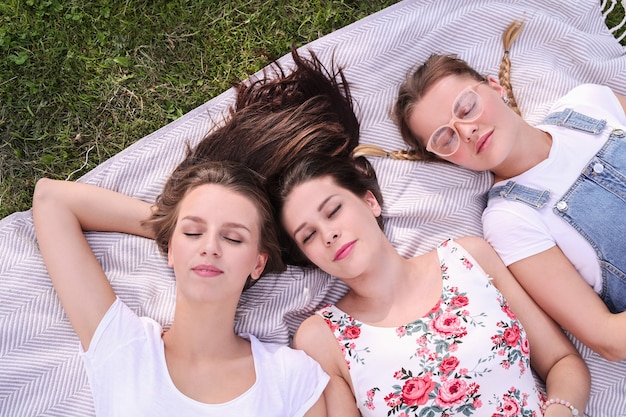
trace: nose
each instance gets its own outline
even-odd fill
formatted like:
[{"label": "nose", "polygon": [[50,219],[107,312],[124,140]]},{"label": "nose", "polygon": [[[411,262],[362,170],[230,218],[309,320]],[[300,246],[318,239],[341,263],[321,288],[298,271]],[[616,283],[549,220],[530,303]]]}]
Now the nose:
[{"label": "nose", "polygon": [[326,232],[325,238],[325,242],[326,246],[328,246],[332,245],[333,242],[338,239],[340,235],[339,232],[335,231],[330,231]]},{"label": "nose", "polygon": [[201,243],[200,250],[202,256],[213,256],[217,257],[221,256],[221,252],[220,241],[218,236],[212,236],[207,234]]},{"label": "nose", "polygon": [[456,120],[454,123],[454,127],[458,134],[461,141],[469,142],[473,137],[478,130],[478,127],[475,121],[468,122],[461,120]]}]

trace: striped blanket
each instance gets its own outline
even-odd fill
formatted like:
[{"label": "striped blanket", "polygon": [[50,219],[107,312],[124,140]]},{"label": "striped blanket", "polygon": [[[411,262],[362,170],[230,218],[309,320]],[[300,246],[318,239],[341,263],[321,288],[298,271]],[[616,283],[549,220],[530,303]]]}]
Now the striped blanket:
[{"label": "striped blanket", "polygon": [[[377,144],[387,149],[400,149],[403,143],[388,114],[398,86],[408,70],[433,52],[458,54],[486,74],[496,75],[502,51],[501,34],[512,19],[525,19],[526,27],[511,51],[513,63],[512,81],[523,115],[533,124],[545,116],[551,103],[574,86],[587,82],[607,85],[626,95],[626,54],[606,26],[600,6],[596,0],[406,0],[307,45],[327,64],[334,52],[335,61],[345,67],[362,125],[362,142]],[[90,388],[78,352],[78,341],[61,309],[38,252],[30,212],[20,212],[0,220],[0,416],[93,416]],[[489,174],[470,172],[457,167],[373,158],[384,192],[387,234],[400,253],[409,256],[427,251],[446,238],[481,233],[480,216],[491,181]],[[101,185],[152,202],[172,169],[183,158],[186,142],[197,143],[233,100],[233,90],[229,90],[152,134],[90,171],[80,181]],[[286,343],[298,324],[322,304],[335,301],[345,293],[344,285],[323,273],[292,268],[282,276],[267,276],[243,296],[238,312],[237,331],[256,334],[261,340]],[[174,298],[174,277],[151,240],[114,233],[88,233],[89,240],[120,298],[139,314],[150,316],[164,324],[171,320]],[[593,374],[592,397],[585,415],[601,417],[626,416],[626,362],[609,363],[576,341]],[[285,57],[282,64],[289,66],[289,57]]]}]

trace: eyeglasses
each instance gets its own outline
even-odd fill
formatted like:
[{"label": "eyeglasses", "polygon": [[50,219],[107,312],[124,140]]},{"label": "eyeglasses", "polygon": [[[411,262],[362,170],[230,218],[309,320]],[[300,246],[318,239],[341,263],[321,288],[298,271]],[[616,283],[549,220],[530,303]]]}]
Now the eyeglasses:
[{"label": "eyeglasses", "polygon": [[449,123],[441,126],[435,130],[428,140],[426,148],[429,151],[443,157],[452,155],[459,149],[460,143],[460,135],[454,125],[457,121],[466,122],[472,122],[479,118],[483,112],[483,101],[481,97],[475,90],[482,82],[465,88],[456,98],[452,106],[452,117]]}]

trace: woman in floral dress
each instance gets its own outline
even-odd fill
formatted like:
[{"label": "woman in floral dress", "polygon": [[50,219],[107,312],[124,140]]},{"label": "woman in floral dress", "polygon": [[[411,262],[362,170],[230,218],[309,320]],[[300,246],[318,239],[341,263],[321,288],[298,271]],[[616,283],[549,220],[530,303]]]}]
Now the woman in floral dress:
[{"label": "woman in floral dress", "polygon": [[[344,281],[351,289],[337,304],[324,307],[301,325],[294,338],[294,345],[316,359],[332,378],[325,392],[329,416],[568,416],[582,414],[588,398],[590,383],[588,370],[576,350],[556,324],[538,307],[513,278],[491,247],[483,239],[472,237],[444,241],[430,253],[407,259],[398,254],[384,234],[380,223],[381,197],[373,170],[364,158],[348,159],[323,157],[308,159],[292,166],[274,184],[284,230],[297,246],[292,252],[293,260],[304,259]],[[542,394],[530,369],[530,365],[546,383],[547,397]]]}]

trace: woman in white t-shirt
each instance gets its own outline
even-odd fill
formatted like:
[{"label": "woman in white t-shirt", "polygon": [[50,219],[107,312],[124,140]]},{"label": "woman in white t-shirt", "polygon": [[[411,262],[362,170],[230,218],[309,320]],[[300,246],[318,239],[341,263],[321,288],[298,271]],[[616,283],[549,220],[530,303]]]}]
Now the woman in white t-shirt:
[{"label": "woman in white t-shirt", "polygon": [[[474,170],[490,170],[496,179],[483,218],[484,234],[517,279],[544,310],[581,341],[609,360],[623,360],[626,356],[626,260],[625,252],[626,216],[626,99],[603,86],[583,85],[574,89],[555,104],[550,115],[540,126],[530,126],[519,115],[508,80],[510,67],[507,44],[499,81],[480,74],[465,62],[453,56],[433,55],[410,75],[400,88],[394,112],[403,137],[410,149],[405,155],[412,159],[447,161]],[[504,40],[510,43],[517,35],[522,26],[514,23]]]},{"label": "woman in white t-shirt", "polygon": [[[242,337],[234,332],[235,312],[241,292],[267,272],[280,272],[283,268],[271,207],[260,176],[238,163],[211,162],[177,170],[169,179],[153,208],[133,198],[87,184],[43,179],[38,182],[34,193],[33,214],[36,234],[44,261],[62,305],[81,342],[81,350],[93,395],[96,416],[226,416],[326,416],[322,393],[329,379],[317,363],[303,352],[277,345],[262,343],[252,336]],[[176,302],[174,319],[167,331],[150,318],[138,316],[118,298],[83,234],[85,230],[120,231],[155,238],[176,276]]]}]

